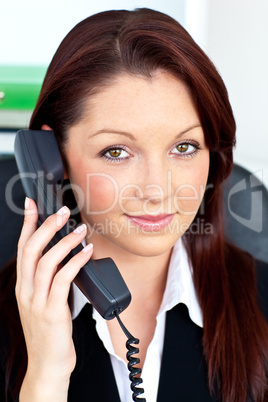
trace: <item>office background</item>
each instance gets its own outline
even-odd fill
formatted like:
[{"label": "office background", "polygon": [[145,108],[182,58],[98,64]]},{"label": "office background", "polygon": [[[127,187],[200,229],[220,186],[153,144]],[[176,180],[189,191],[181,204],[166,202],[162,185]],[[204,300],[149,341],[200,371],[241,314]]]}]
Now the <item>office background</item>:
[{"label": "office background", "polygon": [[7,2],[2,2],[0,6],[1,23],[0,32],[0,153],[12,153],[15,129],[27,126],[31,112],[31,102],[25,101],[24,108],[17,99],[8,107],[8,95],[5,91],[7,81],[13,88],[20,88],[16,95],[23,98],[21,79],[32,88],[32,93],[34,97],[41,83],[46,67],[60,42],[66,34],[75,24],[89,15],[108,9],[132,9],[136,7],[150,7],[164,12],[175,18],[184,26],[213,61],[226,83],[237,124],[237,147],[235,151],[235,161],[256,174],[268,188],[268,28],[267,20],[268,10],[268,0],[140,0],[99,0],[95,3],[91,0],[46,0],[46,2],[35,0],[11,0]]}]

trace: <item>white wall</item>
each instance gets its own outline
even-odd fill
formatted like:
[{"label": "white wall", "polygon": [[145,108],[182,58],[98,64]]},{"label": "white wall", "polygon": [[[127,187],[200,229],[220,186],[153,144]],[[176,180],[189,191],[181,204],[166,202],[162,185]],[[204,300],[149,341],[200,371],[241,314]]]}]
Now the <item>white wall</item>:
[{"label": "white wall", "polygon": [[183,23],[185,0],[99,0],[95,1],[91,0],[48,0],[44,1],[36,0],[14,0],[4,1],[0,2],[0,14],[1,18],[0,29],[0,64],[36,64],[47,65],[50,61],[61,41],[72,27],[80,21],[88,16],[101,11],[112,9],[132,9],[140,7],[146,7],[155,9],[166,13]]},{"label": "white wall", "polygon": [[259,177],[263,177],[264,182],[268,188],[268,0],[187,0],[188,17],[186,17],[186,25],[195,38],[208,54],[220,72],[227,87],[237,124],[237,145],[235,153],[235,161],[254,172],[260,171]]}]

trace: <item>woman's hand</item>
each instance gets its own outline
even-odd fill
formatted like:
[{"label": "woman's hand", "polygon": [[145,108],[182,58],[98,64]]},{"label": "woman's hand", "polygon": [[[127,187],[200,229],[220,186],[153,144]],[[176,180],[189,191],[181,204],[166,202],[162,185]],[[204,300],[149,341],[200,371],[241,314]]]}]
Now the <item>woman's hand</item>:
[{"label": "woman's hand", "polygon": [[72,336],[72,323],[70,310],[68,304],[68,296],[71,283],[81,268],[92,255],[92,244],[86,247],[69,261],[66,265],[59,269],[59,265],[69,252],[81,242],[86,234],[86,225],[82,225],[76,231],[69,234],[43,255],[43,251],[56,232],[63,227],[69,218],[70,212],[67,207],[63,207],[55,214],[51,216],[37,229],[38,212],[34,200],[26,199],[25,204],[25,218],[18,246],[16,296],[27,348],[28,360],[27,372],[20,393],[20,402],[33,401],[37,402],[45,400],[66,401],[70,376],[75,366],[76,356]]}]

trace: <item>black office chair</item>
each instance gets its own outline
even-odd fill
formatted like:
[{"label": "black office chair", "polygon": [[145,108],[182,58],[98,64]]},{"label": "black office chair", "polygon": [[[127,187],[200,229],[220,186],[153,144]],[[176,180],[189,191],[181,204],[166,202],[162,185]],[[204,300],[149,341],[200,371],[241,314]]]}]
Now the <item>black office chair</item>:
[{"label": "black office chair", "polygon": [[[0,269],[7,263],[12,256],[15,256],[18,241],[23,221],[23,213],[25,195],[20,180],[16,180],[18,177],[18,172],[14,157],[11,155],[9,156],[1,156],[0,159],[0,226],[1,230],[0,241]],[[13,185],[12,179],[14,179],[14,183]]]},{"label": "black office chair", "polygon": [[225,221],[225,230],[226,238],[232,243],[251,254],[257,259],[268,262],[268,191],[260,180],[252,173],[238,165],[234,165],[233,171],[224,184],[224,199]]},{"label": "black office chair", "polygon": [[[225,215],[226,229],[226,237],[232,243],[252,254],[256,258],[268,262],[268,192],[259,180],[247,170],[235,164],[231,175],[224,184]],[[16,253],[17,244],[23,222],[24,192],[21,184],[18,178],[18,172],[15,161],[14,156],[0,157],[0,203],[1,207],[0,222],[1,231],[0,242],[0,268],[4,266]]]}]

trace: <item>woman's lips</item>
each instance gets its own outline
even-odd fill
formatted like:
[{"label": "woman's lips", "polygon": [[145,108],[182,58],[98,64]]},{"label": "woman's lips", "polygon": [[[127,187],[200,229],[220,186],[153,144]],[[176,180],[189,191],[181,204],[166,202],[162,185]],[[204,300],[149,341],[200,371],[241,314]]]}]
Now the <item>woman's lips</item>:
[{"label": "woman's lips", "polygon": [[161,214],[159,215],[153,216],[151,215],[133,216],[126,215],[132,222],[146,231],[150,232],[157,231],[158,231],[168,226],[171,222],[175,214]]}]

